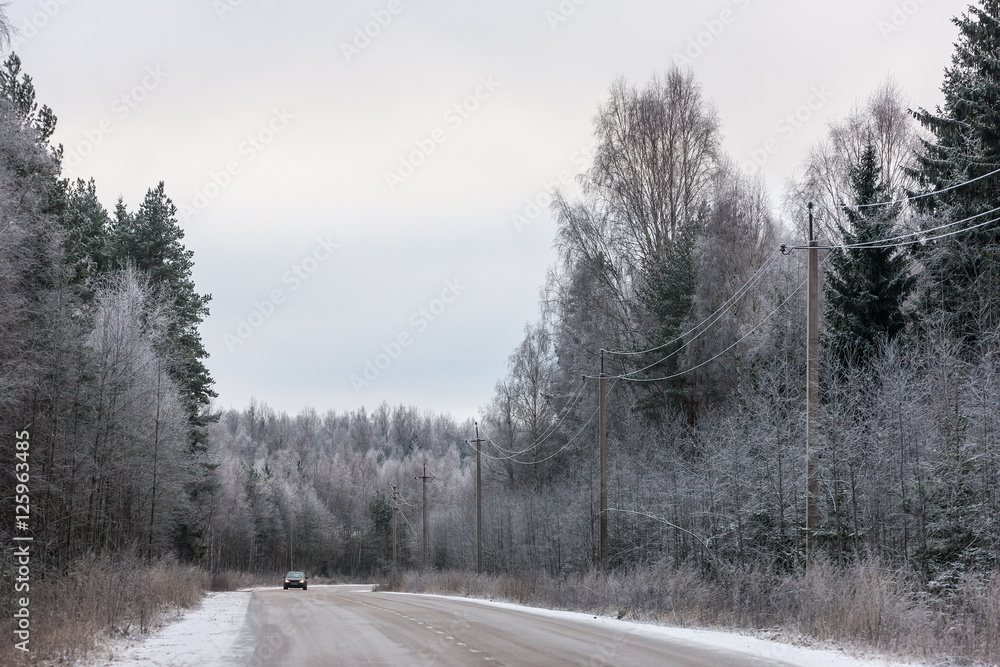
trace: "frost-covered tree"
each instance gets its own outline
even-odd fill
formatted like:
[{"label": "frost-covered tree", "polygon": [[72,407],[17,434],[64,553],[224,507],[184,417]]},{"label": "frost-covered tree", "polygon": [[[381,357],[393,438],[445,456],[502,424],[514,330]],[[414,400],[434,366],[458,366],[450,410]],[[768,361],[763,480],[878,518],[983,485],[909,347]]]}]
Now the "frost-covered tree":
[{"label": "frost-covered tree", "polygon": [[[900,199],[913,185],[912,169],[916,162],[914,151],[918,144],[917,124],[908,110],[909,104],[904,93],[892,79],[888,79],[845,117],[831,122],[828,133],[809,149],[805,159],[785,193],[786,207],[801,227],[807,219],[805,204],[812,201],[815,205],[815,222],[819,236],[825,236],[830,242],[840,242],[837,224],[846,227],[850,224],[845,218],[842,202],[853,197],[851,176],[869,145],[874,148],[884,183],[893,198]],[[805,230],[800,228],[800,238],[805,236]]]},{"label": "frost-covered tree", "polygon": [[184,234],[176,219],[176,207],[165,192],[164,182],[160,182],[155,188],[149,189],[142,203],[134,214],[128,212],[120,200],[110,230],[110,253],[117,266],[132,265],[147,274],[155,287],[163,291],[172,304],[171,338],[178,351],[179,364],[170,369],[174,379],[184,392],[187,409],[193,424],[202,425],[204,409],[215,393],[211,388],[213,381],[203,361],[207,355],[197,327],[208,314],[209,296],[197,293],[191,274],[193,266],[193,253],[182,245]]}]

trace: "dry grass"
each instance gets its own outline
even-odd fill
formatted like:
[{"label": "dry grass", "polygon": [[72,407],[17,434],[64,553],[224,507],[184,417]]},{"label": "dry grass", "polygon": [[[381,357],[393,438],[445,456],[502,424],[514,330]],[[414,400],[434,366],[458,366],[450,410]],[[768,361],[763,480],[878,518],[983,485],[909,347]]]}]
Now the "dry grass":
[{"label": "dry grass", "polygon": [[[276,587],[281,585],[285,571],[247,573],[229,570],[213,573],[210,578],[209,591],[232,591],[256,587]],[[359,583],[356,578],[340,576],[328,577],[311,575],[307,572],[309,585],[317,585],[354,583]]]},{"label": "dry grass", "polygon": [[454,594],[508,601],[537,606],[581,611],[673,625],[768,631],[919,659],[961,659],[996,664],[1000,661],[1000,577],[982,579],[971,575],[947,598],[933,598],[922,592],[917,579],[872,560],[844,568],[820,560],[804,572],[782,573],[763,567],[741,572],[732,571],[710,579],[690,568],[644,567],[621,573],[604,574],[591,572],[556,578],[543,573],[519,573],[479,576],[453,572],[407,573],[381,583],[383,589]]},{"label": "dry grass", "polygon": [[213,573],[210,577],[209,591],[217,592],[232,591],[264,585],[273,585],[280,580],[279,575],[262,575],[228,570]]},{"label": "dry grass", "polygon": [[68,660],[87,654],[103,638],[148,632],[161,624],[166,614],[189,608],[201,600],[208,583],[208,576],[198,568],[168,561],[146,564],[134,558],[115,558],[97,557],[80,561],[64,576],[42,580],[32,586],[35,621],[32,643],[37,660]]},{"label": "dry grass", "polygon": [[[145,633],[161,625],[166,618],[198,603],[212,582],[210,576],[199,568],[167,560],[149,563],[128,555],[115,557],[91,557],[83,559],[62,575],[41,577],[31,582],[31,653],[27,656],[13,649],[11,642],[4,642],[0,649],[0,664],[70,663],[89,654],[103,639]],[[1,625],[5,635],[13,636],[7,619]]]}]

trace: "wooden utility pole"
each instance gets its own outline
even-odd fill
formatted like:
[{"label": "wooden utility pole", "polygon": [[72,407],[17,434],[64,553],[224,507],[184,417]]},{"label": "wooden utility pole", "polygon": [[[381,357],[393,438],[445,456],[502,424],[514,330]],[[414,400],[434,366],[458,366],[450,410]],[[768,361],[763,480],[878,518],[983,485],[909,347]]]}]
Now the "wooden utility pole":
[{"label": "wooden utility pole", "polygon": [[392,497],[392,567],[394,573],[396,572],[397,564],[397,522],[398,500],[398,493],[396,485],[391,485]]},{"label": "wooden utility pole", "polygon": [[814,237],[813,220],[813,202],[808,203],[809,214],[808,283],[807,310],[807,408],[806,412],[807,432],[806,444],[807,476],[806,541],[807,555],[812,553],[816,546],[816,532],[819,527],[817,461],[818,447],[818,395],[819,383],[818,379],[819,317],[818,243]]},{"label": "wooden utility pole", "polygon": [[601,349],[601,371],[599,381],[599,436],[600,458],[600,512],[599,516],[600,532],[600,565],[602,570],[606,570],[608,554],[607,487],[606,469],[607,465],[606,409],[606,376],[604,370],[604,350]]},{"label": "wooden utility pole", "polygon": [[423,475],[417,478],[422,481],[422,506],[423,558],[423,568],[426,569],[428,565],[428,545],[427,492],[426,483],[429,478],[426,469],[426,462],[423,465]]},{"label": "wooden utility pole", "polygon": [[474,442],[476,447],[476,532],[477,554],[477,573],[481,575],[483,570],[482,561],[482,488],[481,467],[482,457],[481,450],[484,440],[480,437],[478,429],[478,422],[476,422],[476,439],[469,442]]}]

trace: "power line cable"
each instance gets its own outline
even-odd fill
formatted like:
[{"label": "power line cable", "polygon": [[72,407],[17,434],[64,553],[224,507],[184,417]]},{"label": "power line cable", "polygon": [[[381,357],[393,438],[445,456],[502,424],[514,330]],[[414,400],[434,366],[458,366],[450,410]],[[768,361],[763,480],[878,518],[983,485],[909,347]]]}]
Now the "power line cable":
[{"label": "power line cable", "polygon": [[[498,456],[492,455],[483,450],[477,450],[484,456],[490,459],[498,461],[511,461],[520,462],[515,458],[518,456],[528,452],[533,447],[529,447],[517,452],[512,452]],[[481,425],[481,435],[497,449],[503,451],[508,451],[510,450],[505,450],[492,440],[484,428]]]},{"label": "power line cable", "polygon": [[615,512],[648,518],[664,524],[679,531],[683,532],[697,539],[706,549],[710,549],[710,543],[713,537],[705,539],[691,531],[675,524],[661,517],[645,512],[622,508],[607,508],[607,512]]},{"label": "power line cable", "polygon": [[854,208],[867,208],[881,206],[890,206],[934,196],[957,189],[1000,173],[1000,168],[982,175],[942,189],[898,200],[860,205],[858,205]]},{"label": "power line cable", "polygon": [[880,240],[850,244],[846,247],[857,247],[859,248],[881,244],[931,233],[945,229],[1000,211],[1000,206],[956,221],[943,224],[936,227],[916,231]]},{"label": "power line cable", "polygon": [[[491,454],[481,449],[480,453],[485,457],[492,460],[500,462],[517,461],[514,455],[508,455],[506,454],[498,456]],[[496,443],[483,431],[482,435],[485,436],[485,440],[496,446]]]},{"label": "power line cable", "polygon": [[[543,443],[556,432],[556,429],[561,421],[566,417],[574,406],[582,397],[583,390],[586,385],[586,380],[588,376],[584,375],[581,379],[574,393],[575,397],[570,400],[561,412],[561,416],[557,416],[556,420],[533,442],[519,451],[507,450],[491,440],[489,441],[500,451],[513,456],[517,456],[526,452]],[[592,368],[591,373],[597,367],[596,363]]]},{"label": "power line cable", "polygon": [[901,243],[890,243],[882,245],[870,246],[864,246],[864,248],[874,249],[885,248],[909,245],[913,245],[918,243],[922,244],[947,238],[965,233],[1000,221],[1000,216],[959,230],[955,230],[948,233]]},{"label": "power line cable", "polygon": [[[545,462],[555,457],[568,448],[585,429],[599,412],[599,407],[579,429],[576,434],[561,447],[550,455],[540,460],[523,463],[526,465],[532,465]],[[611,391],[617,383],[616,379],[607,390]]]},{"label": "power line cable", "polygon": [[[633,371],[628,372],[613,377],[619,377],[627,380],[630,376],[639,374],[661,364],[668,359],[678,354],[706,333],[722,318],[723,311],[736,303],[734,300],[730,306],[725,304],[709,317],[704,320],[697,326],[700,326],[711,319],[713,319],[706,328],[698,332],[696,335],[689,339],[682,345],[666,356],[648,365]],[[739,289],[742,290],[746,288],[742,294],[738,294],[740,299],[748,293],[752,281],[748,281]],[[777,259],[777,255],[772,255],[771,259],[765,265],[761,267],[762,269],[769,265]],[[734,293],[734,297],[730,297],[730,302],[736,295]],[[600,377],[592,375],[591,378]],[[738,289],[736,293],[740,293]],[[675,339],[675,341],[681,339]]]},{"label": "power line cable", "polygon": [[[515,454],[505,454],[501,456],[495,456],[487,452],[480,447],[474,446],[473,448],[476,452],[489,459],[499,461],[504,461],[511,460]],[[484,426],[480,424],[480,434],[483,438],[485,440],[489,442],[496,448],[502,451],[506,451],[494,442],[489,436]],[[472,441],[467,441],[471,444]]]},{"label": "power line cable", "polygon": [[747,338],[752,335],[787,303],[798,291],[804,287],[807,281],[804,280],[773,310],[751,330],[741,337],[735,342],[720,352],[699,364],[690,368],[684,370],[667,376],[655,378],[636,378],[625,375],[613,376],[617,379],[632,382],[653,382],[671,379],[685,375],[698,369],[717,359],[731,350]]},{"label": "power line cable", "polygon": [[[483,452],[483,455],[495,460],[504,461],[508,461],[522,465],[536,465],[547,461],[553,458],[569,447],[583,432],[599,412],[599,408],[597,408],[571,438],[562,446],[550,455],[542,459],[534,461],[524,461],[511,457],[494,457]],[[495,444],[484,429],[483,434],[489,442]],[[615,382],[612,387],[616,384]]]},{"label": "power line cable", "polygon": [[[721,306],[713,313],[684,333],[661,345],[641,351],[604,350],[610,354],[618,356],[627,356],[646,354],[669,346],[681,341],[687,336],[705,326],[705,329],[700,331],[676,350],[659,360],[640,369],[616,376],[630,381],[629,376],[641,373],[660,364],[676,355],[709,330],[721,317],[723,312],[745,296],[754,282],[762,276],[764,271],[777,258],[773,253],[756,273]],[[875,249],[933,241],[976,229],[998,221],[994,219],[950,233],[931,237],[919,238],[903,243],[894,243],[903,239],[921,236],[957,225],[999,211],[999,207],[963,219],[926,230],[922,230],[877,241],[831,246],[792,246],[786,249],[807,249],[811,247],[828,250],[833,249],[866,248]],[[1000,173],[1000,168],[979,177],[930,193],[908,198],[912,200],[946,192]],[[905,200],[865,205],[860,205],[855,208],[898,204]],[[781,250],[785,255],[786,246],[782,245]]]},{"label": "power line cable", "polygon": [[509,450],[490,440],[494,447],[501,452],[513,456],[517,456],[527,452],[543,443],[556,432],[556,428],[561,420],[566,416],[579,400],[582,396],[582,389],[585,384],[585,379],[583,379],[575,397],[571,402],[566,405],[560,417],[544,431],[542,435],[537,439],[520,450]]},{"label": "power line cable", "polygon": [[986,215],[1000,211],[999,207],[965,219],[927,230],[876,241],[866,242],[859,244],[846,244],[823,246],[792,246],[785,249],[805,249],[814,248],[826,250],[867,249],[878,249],[926,243],[965,233],[988,225],[1000,221],[999,217],[944,234],[937,235],[924,238],[915,238],[909,241],[899,242],[898,239],[907,238],[956,225]]},{"label": "power line cable", "polygon": [[764,275],[765,270],[777,259],[777,250],[772,252],[751,278],[735,291],[733,295],[714,312],[703,320],[672,340],[652,348],[640,351],[604,350],[608,353],[617,356],[627,356],[642,355],[662,349],[683,340],[687,336],[693,333],[708,322],[732,306],[748,292],[751,285]]},{"label": "power line cable", "polygon": [[399,514],[404,520],[414,534],[417,532],[415,528],[409,521],[405,513],[400,508]]},{"label": "power line cable", "polygon": [[[723,311],[736,304],[736,300],[730,305],[726,303],[711,316],[697,326],[709,322],[708,326],[686,341],[679,347],[664,357],[642,368],[622,374],[616,377],[625,377],[641,373],[660,364],[677,355],[710,330],[721,319]],[[747,282],[741,289],[747,288],[742,294],[738,294],[740,298],[749,292],[750,282]],[[773,255],[767,264],[768,265],[777,259],[777,255]],[[589,376],[592,378],[600,376]],[[681,339],[677,338],[674,342]],[[729,300],[732,301],[733,297]]]},{"label": "power line cable", "polygon": [[[920,230],[883,239],[852,244],[842,244],[830,246],[814,246],[820,249],[846,249],[855,248],[874,247],[881,244],[888,244],[900,240],[931,233],[952,227],[1000,211],[1000,206],[992,209],[958,220],[927,229]],[[804,245],[797,245],[784,248],[787,250],[794,249],[807,249],[812,246]],[[974,227],[970,227],[967,229],[974,229]],[[960,232],[966,230],[957,230]]]}]

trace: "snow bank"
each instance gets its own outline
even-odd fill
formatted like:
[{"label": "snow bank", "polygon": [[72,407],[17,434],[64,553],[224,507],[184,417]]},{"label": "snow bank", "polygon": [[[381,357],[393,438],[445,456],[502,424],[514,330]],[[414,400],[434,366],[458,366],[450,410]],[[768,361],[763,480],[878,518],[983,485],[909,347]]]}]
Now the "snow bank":
[{"label": "snow bank", "polygon": [[105,647],[106,656],[83,664],[95,667],[133,665],[171,667],[176,666],[238,664],[246,662],[253,649],[236,643],[243,632],[247,608],[251,594],[250,590],[233,592],[208,593],[199,606],[186,613],[180,620],[170,623],[152,635],[131,640],[115,641]]}]

